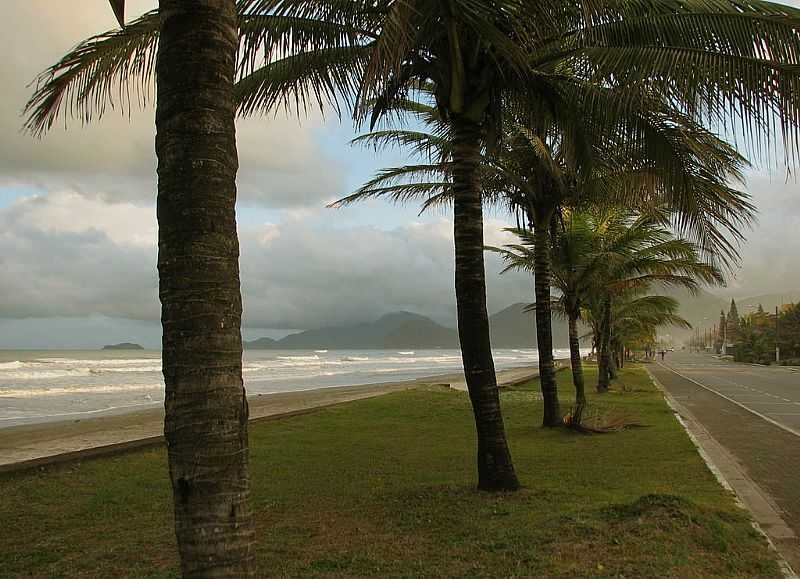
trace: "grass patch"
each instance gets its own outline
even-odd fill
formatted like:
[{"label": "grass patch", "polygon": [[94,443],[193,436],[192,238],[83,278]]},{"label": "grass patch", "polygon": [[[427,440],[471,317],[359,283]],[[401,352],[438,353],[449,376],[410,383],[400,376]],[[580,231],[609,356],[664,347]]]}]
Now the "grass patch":
[{"label": "grass patch", "polygon": [[[251,468],[259,569],[263,576],[374,577],[461,576],[522,577],[780,577],[779,570],[765,543],[730,496],[718,486],[642,369],[633,367],[621,371],[619,386],[606,395],[589,394],[590,407],[634,413],[648,428],[596,436],[540,428],[541,407],[535,382],[503,391],[502,399],[513,457],[524,488],[519,493],[494,495],[474,491],[474,435],[468,398],[464,393],[432,390],[407,391],[324,410],[316,414],[251,426]],[[155,449],[0,478],[0,576],[141,577],[178,576],[165,452]],[[573,399],[570,372],[557,373],[564,406]],[[587,385],[597,378],[594,368],[588,367]]]}]

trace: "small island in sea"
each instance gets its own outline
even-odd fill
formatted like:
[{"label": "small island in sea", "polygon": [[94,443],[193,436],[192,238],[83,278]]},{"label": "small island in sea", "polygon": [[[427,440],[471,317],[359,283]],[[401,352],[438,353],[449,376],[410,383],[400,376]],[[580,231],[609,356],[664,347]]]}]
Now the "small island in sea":
[{"label": "small island in sea", "polygon": [[106,345],[102,346],[102,350],[144,350],[144,347],[140,345],[135,343],[124,342],[116,344]]}]

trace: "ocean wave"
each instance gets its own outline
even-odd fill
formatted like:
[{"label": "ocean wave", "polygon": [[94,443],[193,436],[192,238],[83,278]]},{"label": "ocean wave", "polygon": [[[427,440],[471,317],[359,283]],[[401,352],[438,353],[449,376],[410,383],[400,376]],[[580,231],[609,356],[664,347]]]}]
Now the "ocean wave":
[{"label": "ocean wave", "polygon": [[8,371],[0,373],[0,379],[5,380],[24,381],[68,378],[89,377],[93,373],[87,368],[82,369],[44,370],[25,370],[21,369]]},{"label": "ocean wave", "polygon": [[415,353],[415,351],[398,351],[397,354],[404,355],[404,356],[409,355],[414,355]]},{"label": "ocean wave", "polygon": [[348,362],[360,362],[367,361],[371,358],[368,357],[360,356],[345,356],[341,358],[341,361]]},{"label": "ocean wave", "polygon": [[304,356],[277,356],[276,359],[281,360],[290,361],[313,362],[319,362],[320,360],[319,356],[315,355],[311,356]]},{"label": "ocean wave", "polygon": [[118,368],[114,367],[100,368],[90,368],[90,372],[97,374],[108,373],[126,373],[131,372],[135,373],[156,372],[160,372],[162,369],[161,364],[156,365],[142,366],[133,366]]},{"label": "ocean wave", "polygon": [[19,369],[25,367],[25,363],[17,360],[10,362],[0,363],[0,371],[5,370],[14,370]]},{"label": "ocean wave", "polygon": [[164,389],[163,384],[154,384],[126,384],[99,386],[80,385],[68,386],[61,386],[34,388],[20,388],[0,389],[0,398],[30,398],[56,396],[69,396],[83,394],[107,394],[155,391]]},{"label": "ocean wave", "polygon": [[23,365],[9,370],[4,369],[0,371],[0,381],[24,381],[87,377],[96,376],[106,374],[119,374],[161,372],[161,366],[133,367],[124,369],[116,368],[94,368],[90,367],[74,368],[53,368],[30,366]]},{"label": "ocean wave", "polygon": [[45,419],[49,419],[73,416],[79,416],[97,414],[107,412],[150,406],[163,403],[163,400],[156,400],[140,403],[112,406],[89,410],[51,414],[9,413],[11,415],[0,416],[0,421],[31,421],[36,422]]},{"label": "ocean wave", "polygon": [[115,358],[93,359],[52,358],[39,358],[26,363],[31,364],[49,364],[73,366],[96,367],[109,367],[120,366],[124,367],[140,365],[144,363],[156,364],[161,365],[161,358]]}]

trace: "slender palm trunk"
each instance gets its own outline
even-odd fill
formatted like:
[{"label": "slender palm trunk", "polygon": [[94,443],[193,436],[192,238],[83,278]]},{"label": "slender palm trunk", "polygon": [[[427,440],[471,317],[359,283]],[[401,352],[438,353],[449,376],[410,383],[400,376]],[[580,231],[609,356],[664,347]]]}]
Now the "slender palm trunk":
[{"label": "slender palm trunk", "polygon": [[539,366],[539,375],[544,408],[543,426],[548,427],[558,426],[562,424],[556,381],[553,350],[551,304],[551,267],[550,224],[554,208],[535,208],[533,217],[534,225],[534,272],[536,308],[536,325]]},{"label": "slender palm trunk", "polygon": [[602,393],[609,390],[611,378],[611,303],[610,298],[606,298],[603,302],[599,327],[600,331],[600,335],[598,341],[598,370],[599,374],[598,379],[597,391]]},{"label": "slender palm trunk", "polygon": [[582,417],[582,413],[586,405],[586,398],[579,339],[577,324],[577,317],[571,309],[568,313],[569,339],[570,354],[573,382],[575,389],[575,408],[573,414],[573,424],[580,424]]},{"label": "slender palm trunk", "polygon": [[609,348],[609,375],[611,380],[617,379],[618,375],[619,362],[618,355],[618,349],[616,344],[614,341],[613,333],[610,332],[608,339],[610,345]]},{"label": "slender palm trunk", "polygon": [[235,107],[233,88],[238,36],[235,0],[160,0],[160,37],[157,62],[156,152],[158,157],[159,291],[162,307],[163,343],[163,373],[166,386],[165,409],[165,433],[174,500],[175,525],[183,577],[242,577],[254,575],[254,534],[250,523],[247,426],[248,408],[242,381],[241,299],[238,262],[239,252],[235,215],[237,156],[234,121]]},{"label": "slender palm trunk", "polygon": [[479,126],[464,119],[453,119],[454,137],[453,164],[455,268],[455,284],[458,318],[458,331],[466,380],[474,415],[477,433],[478,489],[490,491],[516,490],[519,486],[506,438],[490,343],[489,323],[486,305],[482,204],[478,172],[480,162],[481,136]]}]

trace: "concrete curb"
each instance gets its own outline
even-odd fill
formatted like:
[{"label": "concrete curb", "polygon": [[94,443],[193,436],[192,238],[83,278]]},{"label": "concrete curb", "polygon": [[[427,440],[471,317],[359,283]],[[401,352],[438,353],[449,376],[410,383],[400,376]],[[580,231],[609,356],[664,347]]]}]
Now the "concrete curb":
[{"label": "concrete curb", "polygon": [[[68,452],[7,464],[0,465],[0,476],[8,474],[28,471],[36,469],[89,459],[119,455],[134,451],[162,446],[165,442],[164,435],[160,435]],[[321,410],[329,409],[359,400],[363,400],[381,395],[377,395],[368,397],[331,403],[281,413],[251,418],[249,424],[276,421],[293,417],[311,414]]]},{"label": "concrete curb", "polygon": [[699,423],[691,412],[668,392],[652,373],[649,368],[645,368],[652,382],[662,393],[668,405],[672,410],[676,419],[685,430],[709,469],[723,487],[734,494],[738,505],[749,512],[753,520],[753,525],[766,539],[771,549],[776,553],[783,575],[788,579],[798,579],[798,576],[776,546],[776,541],[797,539],[796,535],[779,514],[779,510],[770,497],[746,474],[733,456],[711,436],[709,432]]},{"label": "concrete curb", "polygon": [[[139,450],[157,447],[165,443],[162,435],[141,438],[53,454],[6,464],[0,464],[0,476],[39,469],[62,464],[95,458],[113,456]],[[305,415],[357,401],[377,397],[390,393],[394,391],[376,391],[365,396],[339,401],[331,402],[284,412],[250,418],[250,423],[270,422],[293,417]],[[439,385],[455,390],[452,383],[445,381],[437,381],[436,377],[426,377],[407,382],[407,389]],[[520,369],[527,372],[524,376],[505,381],[497,382],[500,388],[521,384],[538,377],[538,370]]]}]

